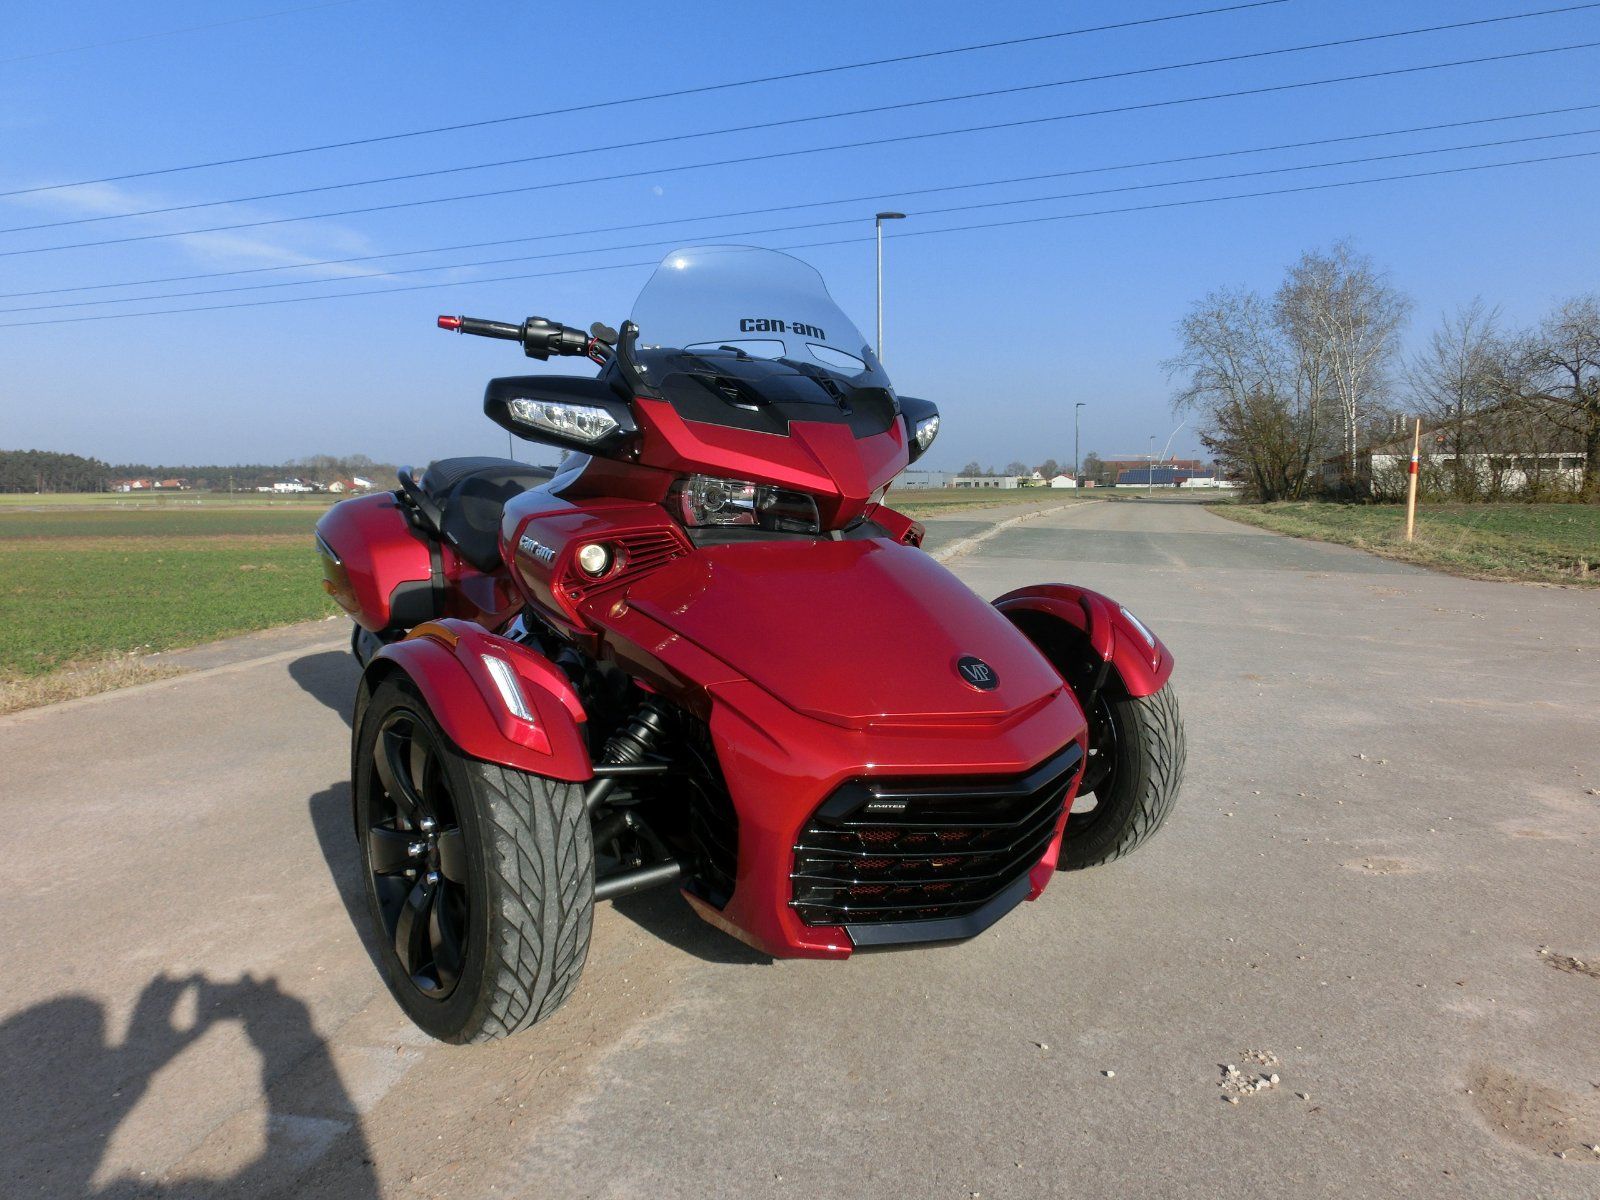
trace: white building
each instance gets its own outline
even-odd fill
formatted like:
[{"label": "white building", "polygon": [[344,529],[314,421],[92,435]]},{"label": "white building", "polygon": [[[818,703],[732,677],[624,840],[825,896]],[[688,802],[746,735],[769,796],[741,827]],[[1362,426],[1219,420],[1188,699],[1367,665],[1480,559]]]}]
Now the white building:
[{"label": "white building", "polygon": [[909,468],[896,477],[893,483],[893,487],[910,489],[947,488],[954,486],[956,475],[952,472]]},{"label": "white building", "polygon": [[957,488],[979,488],[1016,489],[1022,485],[1022,477],[1014,476],[970,476],[962,475],[955,478],[953,486]]}]

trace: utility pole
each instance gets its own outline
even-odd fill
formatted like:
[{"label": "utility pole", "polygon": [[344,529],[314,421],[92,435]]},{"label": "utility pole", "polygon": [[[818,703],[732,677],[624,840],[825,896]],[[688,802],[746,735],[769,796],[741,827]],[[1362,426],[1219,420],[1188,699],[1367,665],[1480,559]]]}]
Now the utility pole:
[{"label": "utility pole", "polygon": [[1155,457],[1154,448],[1155,435],[1150,435],[1149,465],[1147,469],[1147,496],[1153,492],[1153,474]]},{"label": "utility pole", "polygon": [[885,220],[905,219],[905,213],[886,211],[875,214],[876,257],[876,292],[877,296],[876,315],[876,339],[874,350],[881,365],[883,361],[883,240],[882,227]]},{"label": "utility pole", "polygon": [[1080,423],[1081,409],[1085,406],[1085,402],[1077,402],[1075,406],[1074,425],[1074,449],[1075,453],[1073,477],[1075,490],[1082,486],[1080,472]]}]

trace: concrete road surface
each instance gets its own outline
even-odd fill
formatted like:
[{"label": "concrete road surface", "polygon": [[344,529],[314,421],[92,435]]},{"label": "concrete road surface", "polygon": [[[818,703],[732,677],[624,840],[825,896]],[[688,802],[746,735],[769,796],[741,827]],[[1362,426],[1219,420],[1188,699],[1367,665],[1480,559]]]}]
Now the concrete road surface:
[{"label": "concrete road surface", "polygon": [[[1080,506],[1006,530],[954,564],[986,596],[1032,580],[1076,579],[1119,597],[1174,646],[1191,747],[1186,792],[1166,831],[1131,860],[1065,877],[978,940],[952,947],[860,956],[845,964],[767,960],[695,921],[671,891],[602,906],[581,989],[551,1022],[505,1043],[462,1050],[430,1044],[405,1024],[379,983],[352,917],[360,901],[347,814],[347,704],[356,674],[332,624],[257,638],[249,662],[214,651],[204,673],[0,721],[0,802],[6,875],[0,907],[0,1192],[7,1196],[1080,1197],[1294,1196],[1596,1197],[1599,1188],[1600,1066],[1600,593],[1463,581],[1231,524],[1197,507],[1121,501]],[[1279,1085],[1248,1093],[1240,1084],[1265,1074]]]}]

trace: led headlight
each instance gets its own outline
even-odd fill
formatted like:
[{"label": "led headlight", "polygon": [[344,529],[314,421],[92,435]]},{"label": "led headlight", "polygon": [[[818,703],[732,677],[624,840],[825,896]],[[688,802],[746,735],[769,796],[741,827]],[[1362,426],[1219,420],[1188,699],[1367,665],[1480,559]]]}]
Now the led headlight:
[{"label": "led headlight", "polygon": [[610,569],[613,559],[612,552],[607,546],[597,543],[589,543],[580,547],[576,553],[576,562],[579,569],[587,575],[597,578],[603,575]]},{"label": "led headlight", "polygon": [[914,432],[914,439],[920,452],[925,452],[934,440],[938,432],[940,424],[940,419],[938,415],[933,415],[917,422]]},{"label": "led headlight", "polygon": [[532,429],[587,443],[598,442],[620,429],[619,423],[604,407],[524,398],[515,398],[506,402],[509,413],[518,423]]}]

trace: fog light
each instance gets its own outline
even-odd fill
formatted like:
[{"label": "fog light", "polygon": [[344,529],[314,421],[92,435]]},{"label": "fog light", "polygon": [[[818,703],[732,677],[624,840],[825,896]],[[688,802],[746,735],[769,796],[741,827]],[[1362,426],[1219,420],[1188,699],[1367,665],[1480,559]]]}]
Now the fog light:
[{"label": "fog light", "polygon": [[576,554],[576,561],[579,569],[589,576],[598,578],[608,571],[612,562],[612,552],[602,544],[592,543],[581,546]]}]

